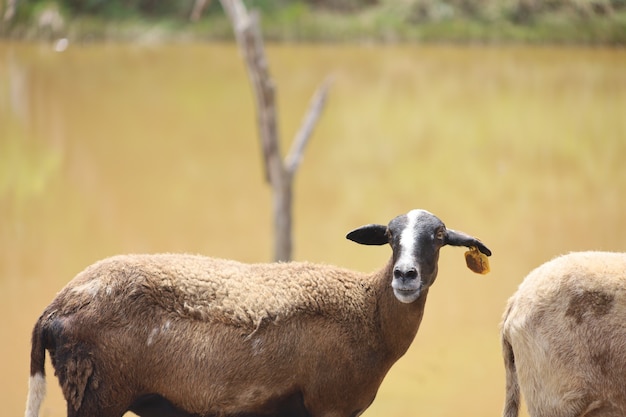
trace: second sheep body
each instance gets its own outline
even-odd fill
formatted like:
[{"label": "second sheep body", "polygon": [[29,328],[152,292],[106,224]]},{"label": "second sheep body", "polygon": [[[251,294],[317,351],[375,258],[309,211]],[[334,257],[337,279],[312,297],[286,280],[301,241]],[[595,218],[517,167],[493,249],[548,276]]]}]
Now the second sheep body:
[{"label": "second sheep body", "polygon": [[622,417],[626,415],[626,254],[606,252],[574,252],[554,259],[538,267],[528,275],[508,302],[502,325],[502,342],[506,373],[506,399],[503,417],[518,417],[522,393],[531,417]]}]

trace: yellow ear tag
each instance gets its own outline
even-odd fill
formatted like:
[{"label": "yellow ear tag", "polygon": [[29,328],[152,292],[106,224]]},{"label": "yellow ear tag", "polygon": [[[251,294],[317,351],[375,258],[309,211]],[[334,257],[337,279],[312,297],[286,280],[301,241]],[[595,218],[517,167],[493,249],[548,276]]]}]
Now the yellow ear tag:
[{"label": "yellow ear tag", "polygon": [[485,254],[481,253],[476,246],[472,246],[469,250],[465,252],[465,258],[467,266],[469,269],[476,273],[483,274],[487,274],[490,270],[488,258]]}]

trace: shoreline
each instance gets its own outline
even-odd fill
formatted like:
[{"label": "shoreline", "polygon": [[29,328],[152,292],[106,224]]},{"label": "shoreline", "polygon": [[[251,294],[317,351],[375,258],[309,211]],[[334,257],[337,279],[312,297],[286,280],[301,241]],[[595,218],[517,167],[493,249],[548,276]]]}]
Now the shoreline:
[{"label": "shoreline", "polygon": [[[293,20],[280,19],[272,15],[264,16],[261,23],[264,41],[275,43],[393,44],[412,43],[492,44],[496,45],[521,44],[612,46],[622,47],[626,45],[626,13],[607,18],[596,18],[583,21],[571,20],[547,20],[526,24],[515,24],[506,20],[481,21],[459,19],[436,22],[410,23],[365,21],[357,16],[333,16],[326,14],[309,13]],[[107,42],[128,42],[165,43],[211,41],[233,41],[232,27],[224,16],[209,16],[196,22],[190,22],[178,19],[153,19],[127,18],[114,20],[94,17],[80,17],[60,20],[56,25],[39,25],[16,22],[0,27],[0,41],[50,41],[65,38],[74,43]]]}]

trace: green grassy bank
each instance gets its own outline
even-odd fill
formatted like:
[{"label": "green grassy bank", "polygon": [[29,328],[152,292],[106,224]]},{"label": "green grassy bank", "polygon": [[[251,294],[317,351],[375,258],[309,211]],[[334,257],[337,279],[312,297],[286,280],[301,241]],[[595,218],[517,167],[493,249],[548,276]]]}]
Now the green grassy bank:
[{"label": "green grassy bank", "polygon": [[[261,9],[264,38],[273,41],[327,42],[454,42],[584,44],[626,45],[626,0],[511,0],[507,1],[485,0],[369,0],[313,1],[265,0],[247,2],[249,7]],[[51,39],[67,37],[77,41],[126,40],[164,41],[181,40],[223,40],[232,38],[232,32],[218,1],[209,1],[199,18],[193,22],[189,17],[194,4],[192,0],[177,2],[176,6],[154,6],[159,2],[139,1],[82,2],[75,0],[60,0],[56,2],[46,1],[18,2],[13,17],[0,21],[0,36],[10,39]],[[10,0],[5,0],[2,11],[4,16]]]}]

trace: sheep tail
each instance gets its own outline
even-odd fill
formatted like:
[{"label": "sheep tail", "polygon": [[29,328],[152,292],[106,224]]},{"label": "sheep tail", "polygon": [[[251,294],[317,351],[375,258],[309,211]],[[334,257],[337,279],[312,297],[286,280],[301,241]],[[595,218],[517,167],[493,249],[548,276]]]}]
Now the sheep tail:
[{"label": "sheep tail", "polygon": [[509,341],[502,335],[502,341],[503,355],[504,359],[506,378],[506,391],[505,404],[503,413],[503,417],[518,417],[520,405],[520,391],[517,374],[513,349]]},{"label": "sheep tail", "polygon": [[45,368],[45,355],[46,343],[45,330],[42,323],[42,317],[36,323],[33,330],[32,337],[30,373],[29,386],[26,408],[25,417],[38,417],[40,408],[46,393]]}]

